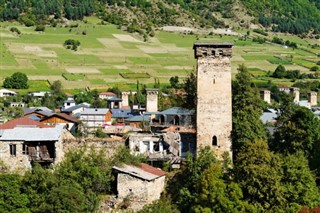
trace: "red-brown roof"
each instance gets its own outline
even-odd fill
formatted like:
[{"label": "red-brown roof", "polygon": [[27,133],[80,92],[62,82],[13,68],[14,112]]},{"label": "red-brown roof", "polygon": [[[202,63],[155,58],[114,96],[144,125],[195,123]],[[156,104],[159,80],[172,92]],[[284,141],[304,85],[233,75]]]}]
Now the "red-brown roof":
[{"label": "red-brown roof", "polygon": [[144,171],[160,177],[161,176],[166,175],[166,172],[162,170],[149,165],[144,163],[141,163],[139,166],[140,169],[144,170]]},{"label": "red-brown roof", "polygon": [[47,125],[31,119],[27,117],[21,117],[7,122],[1,125],[0,124],[0,129],[12,129],[18,126],[34,126],[42,128],[49,128],[52,126]]},{"label": "red-brown roof", "polygon": [[114,96],[116,96],[116,94],[112,92],[102,92],[98,95]]}]

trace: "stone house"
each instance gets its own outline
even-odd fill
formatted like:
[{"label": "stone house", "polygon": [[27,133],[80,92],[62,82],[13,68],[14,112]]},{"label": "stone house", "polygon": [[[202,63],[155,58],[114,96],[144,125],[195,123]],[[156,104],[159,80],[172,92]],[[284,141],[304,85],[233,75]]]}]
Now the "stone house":
[{"label": "stone house", "polygon": [[147,114],[151,115],[151,120],[150,125],[153,126],[162,126],[164,127],[172,125],[179,126],[191,126],[193,125],[192,121],[195,113],[194,110],[191,110],[180,107],[173,107],[166,110],[159,112],[154,112],[144,113]]},{"label": "stone house", "polygon": [[63,140],[67,138],[74,138],[69,131],[67,131],[62,125],[58,125],[52,128],[24,127],[16,127],[12,129],[8,129],[0,131],[0,158],[9,169],[11,171],[17,171],[22,173],[31,168],[32,168],[32,163],[36,162],[43,166],[47,166],[61,162],[63,155]]},{"label": "stone house", "polygon": [[118,199],[122,200],[126,199],[130,203],[129,208],[130,208],[136,211],[140,209],[145,205],[159,199],[162,192],[163,192],[165,185],[165,177],[166,173],[160,169],[151,166],[147,164],[142,163],[137,166],[132,165],[114,166],[113,168],[116,174],[116,178]]}]

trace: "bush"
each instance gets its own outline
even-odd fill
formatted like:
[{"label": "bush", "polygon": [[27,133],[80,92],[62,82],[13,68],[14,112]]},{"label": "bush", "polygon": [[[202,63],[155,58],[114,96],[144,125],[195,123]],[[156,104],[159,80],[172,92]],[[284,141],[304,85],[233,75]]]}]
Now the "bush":
[{"label": "bush", "polygon": [[27,89],[29,87],[28,82],[28,76],[27,78],[26,74],[20,72],[16,72],[10,77],[6,77],[3,83],[3,87],[5,88],[20,89]]},{"label": "bush", "polygon": [[10,30],[11,32],[16,33],[19,35],[21,34],[21,32],[18,28],[14,27],[11,27]]},{"label": "bush", "polygon": [[310,68],[310,71],[318,71],[319,69],[319,67],[318,66],[314,66]]},{"label": "bush", "polygon": [[35,29],[35,31],[40,31],[44,32],[45,30],[45,26],[43,25],[37,25]]},{"label": "bush", "polygon": [[80,45],[80,42],[77,40],[71,39],[69,39],[65,41],[63,45],[68,49],[72,49],[72,50],[76,51]]}]

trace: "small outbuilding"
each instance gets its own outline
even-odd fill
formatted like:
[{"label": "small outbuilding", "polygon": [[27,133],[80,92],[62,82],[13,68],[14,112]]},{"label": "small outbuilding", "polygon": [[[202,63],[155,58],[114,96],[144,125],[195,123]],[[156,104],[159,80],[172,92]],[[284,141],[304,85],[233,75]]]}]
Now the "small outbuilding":
[{"label": "small outbuilding", "polygon": [[162,192],[163,192],[165,185],[165,178],[166,172],[160,169],[156,168],[144,163],[139,164],[141,165],[136,166],[132,165],[114,166],[113,168],[116,173],[116,178],[118,198],[123,200],[125,199],[129,201],[130,205],[129,207],[134,210],[139,210],[145,205],[159,199]]}]

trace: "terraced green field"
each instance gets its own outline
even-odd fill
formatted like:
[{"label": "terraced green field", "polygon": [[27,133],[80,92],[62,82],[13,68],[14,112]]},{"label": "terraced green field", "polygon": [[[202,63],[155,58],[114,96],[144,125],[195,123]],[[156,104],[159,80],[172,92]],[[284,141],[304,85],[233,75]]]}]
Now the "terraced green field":
[{"label": "terraced green field", "polygon": [[[139,36],[122,31],[113,25],[102,25],[96,18],[88,17],[87,23],[78,22],[79,27],[73,28],[66,26],[46,27],[45,32],[35,32],[33,27],[27,27],[14,23],[2,22],[0,29],[0,50],[1,54],[0,63],[0,81],[17,71],[25,73],[31,81],[31,90],[43,90],[48,89],[48,83],[59,79],[65,88],[70,90],[87,87],[101,89],[116,85],[122,88],[133,88],[136,82],[135,78],[123,77],[122,72],[133,76],[145,73],[151,77],[138,79],[142,83],[152,85],[156,77],[163,84],[168,83],[170,77],[178,75],[182,79],[195,68],[196,62],[193,56],[193,43],[201,41],[226,42],[234,42],[232,65],[232,72],[236,73],[238,65],[243,63],[251,69],[254,76],[260,76],[269,71],[274,71],[279,64],[283,64],[288,69],[296,69],[306,72],[320,60],[316,54],[320,53],[319,49],[310,48],[310,42],[320,42],[316,41],[303,40],[295,36],[286,36],[284,40],[292,40],[298,44],[299,49],[286,48],[280,45],[270,44],[258,44],[249,39],[243,40],[241,35],[237,36],[217,35],[206,36],[188,35],[160,31],[152,38],[145,42]],[[79,40],[81,44],[77,52],[63,48],[63,42],[68,39]],[[21,32],[20,36],[9,31],[12,26],[17,27]],[[264,80],[259,79],[256,83],[263,84]],[[69,26],[76,23],[72,21]],[[46,82],[41,84],[38,82]]]}]

